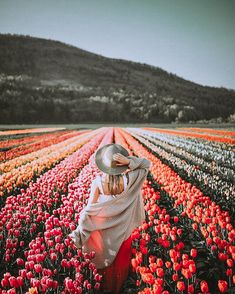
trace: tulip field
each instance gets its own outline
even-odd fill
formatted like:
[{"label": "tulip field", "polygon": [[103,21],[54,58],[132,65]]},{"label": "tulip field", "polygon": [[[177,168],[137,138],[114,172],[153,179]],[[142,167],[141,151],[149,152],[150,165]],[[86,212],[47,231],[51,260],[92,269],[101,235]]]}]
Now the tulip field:
[{"label": "tulip field", "polygon": [[7,293],[33,294],[42,293],[99,293],[103,277],[99,275],[93,260],[96,252],[85,253],[76,247],[68,235],[76,228],[81,211],[88,201],[91,182],[100,172],[95,164],[95,153],[98,148],[109,143],[117,143],[127,149],[130,155],[146,158],[151,161],[151,167],[142,189],[142,195],[145,206],[146,220],[132,232],[132,256],[129,276],[121,293],[175,294],[192,293],[235,293],[235,131],[204,128],[185,128],[177,129],[104,127],[98,129],[70,130],[63,128],[47,128],[0,131],[0,290],[0,294]]}]

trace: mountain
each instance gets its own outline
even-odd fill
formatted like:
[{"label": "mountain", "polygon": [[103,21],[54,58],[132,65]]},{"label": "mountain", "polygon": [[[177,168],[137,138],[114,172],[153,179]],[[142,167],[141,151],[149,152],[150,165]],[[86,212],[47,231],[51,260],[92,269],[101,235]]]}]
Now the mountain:
[{"label": "mountain", "polygon": [[235,91],[230,89],[204,86],[186,80],[157,67],[125,60],[108,58],[78,48],[61,42],[28,36],[5,34],[0,34],[0,123],[71,123],[94,122],[183,122],[214,119],[224,121],[235,112]]}]

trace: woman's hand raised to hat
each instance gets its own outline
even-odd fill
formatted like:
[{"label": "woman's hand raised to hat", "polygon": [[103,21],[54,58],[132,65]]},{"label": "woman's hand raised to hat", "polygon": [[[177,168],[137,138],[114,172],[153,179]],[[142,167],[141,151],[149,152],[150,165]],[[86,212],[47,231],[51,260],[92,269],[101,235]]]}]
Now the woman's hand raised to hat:
[{"label": "woman's hand raised to hat", "polygon": [[119,153],[117,153],[113,155],[113,160],[115,160],[119,166],[122,165],[120,166],[125,165],[129,165],[130,160],[125,156]]}]

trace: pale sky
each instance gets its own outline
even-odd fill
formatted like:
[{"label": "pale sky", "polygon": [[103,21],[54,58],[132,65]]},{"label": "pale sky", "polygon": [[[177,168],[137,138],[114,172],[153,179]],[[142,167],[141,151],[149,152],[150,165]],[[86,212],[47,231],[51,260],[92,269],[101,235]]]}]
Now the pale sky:
[{"label": "pale sky", "polygon": [[189,80],[205,85],[235,89],[235,0],[100,0],[0,0],[0,33],[11,33],[27,35],[49,39],[58,40],[107,57],[126,59],[156,66]]}]

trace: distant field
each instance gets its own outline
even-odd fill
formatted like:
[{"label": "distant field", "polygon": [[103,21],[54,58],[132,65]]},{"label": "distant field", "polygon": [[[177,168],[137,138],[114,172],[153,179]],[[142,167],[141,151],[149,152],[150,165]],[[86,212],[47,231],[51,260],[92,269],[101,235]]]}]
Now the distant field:
[{"label": "distant field", "polygon": [[31,128],[52,127],[63,127],[67,129],[94,129],[99,128],[104,126],[109,127],[147,127],[164,128],[168,128],[173,129],[171,128],[192,127],[211,128],[220,129],[224,129],[235,130],[235,124],[133,124],[127,124],[115,123],[105,124],[99,123],[95,124],[91,123],[92,124],[40,124],[36,125],[38,124],[12,125],[0,125],[0,130],[13,129],[22,129]]}]

